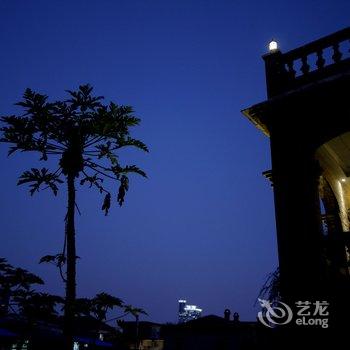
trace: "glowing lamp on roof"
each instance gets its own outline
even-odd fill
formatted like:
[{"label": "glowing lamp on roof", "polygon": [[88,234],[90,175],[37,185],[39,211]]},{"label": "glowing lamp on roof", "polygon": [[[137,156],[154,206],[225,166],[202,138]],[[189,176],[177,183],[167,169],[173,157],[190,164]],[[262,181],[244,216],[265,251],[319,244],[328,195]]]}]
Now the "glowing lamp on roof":
[{"label": "glowing lamp on roof", "polygon": [[272,39],[269,44],[269,50],[271,53],[277,51],[278,49],[278,43],[273,39]]}]

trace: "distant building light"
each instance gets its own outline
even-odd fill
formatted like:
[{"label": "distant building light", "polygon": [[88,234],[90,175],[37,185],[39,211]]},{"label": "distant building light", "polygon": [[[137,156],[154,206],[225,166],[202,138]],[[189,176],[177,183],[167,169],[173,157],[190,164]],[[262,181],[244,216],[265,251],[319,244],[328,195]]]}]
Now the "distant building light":
[{"label": "distant building light", "polygon": [[346,182],[346,180],[347,179],[343,178],[342,177],[341,182],[345,183],[343,182]]},{"label": "distant building light", "polygon": [[195,310],[196,306],[194,305],[186,305],[185,308],[185,310]]},{"label": "distant building light", "polygon": [[179,318],[179,323],[183,323],[192,320],[196,319],[200,317],[203,310],[199,308],[195,305],[188,305],[186,301],[187,300],[181,299],[179,301],[178,299],[179,305],[179,310],[178,314]]},{"label": "distant building light", "polygon": [[272,39],[269,44],[269,50],[270,52],[274,52],[278,50],[278,43],[273,39]]}]

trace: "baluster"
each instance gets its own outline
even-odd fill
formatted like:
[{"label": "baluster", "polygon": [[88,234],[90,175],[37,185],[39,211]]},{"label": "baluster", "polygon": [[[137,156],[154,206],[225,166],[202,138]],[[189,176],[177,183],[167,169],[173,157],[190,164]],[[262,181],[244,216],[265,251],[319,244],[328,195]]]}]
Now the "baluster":
[{"label": "baluster", "polygon": [[325,59],[323,57],[323,50],[321,49],[317,51],[317,59],[316,64],[318,68],[318,69],[322,69],[324,67],[325,63]]},{"label": "baluster", "polygon": [[293,60],[288,62],[287,61],[288,72],[291,78],[294,79],[296,75],[296,71],[294,69],[294,62]]},{"label": "baluster", "polygon": [[307,75],[308,74],[310,70],[310,66],[307,61],[307,57],[306,55],[301,57],[302,63],[302,65],[301,70],[304,75]]},{"label": "baluster", "polygon": [[337,43],[333,45],[333,50],[334,54],[332,56],[333,61],[336,63],[340,62],[341,60],[342,54],[339,49],[339,43]]}]

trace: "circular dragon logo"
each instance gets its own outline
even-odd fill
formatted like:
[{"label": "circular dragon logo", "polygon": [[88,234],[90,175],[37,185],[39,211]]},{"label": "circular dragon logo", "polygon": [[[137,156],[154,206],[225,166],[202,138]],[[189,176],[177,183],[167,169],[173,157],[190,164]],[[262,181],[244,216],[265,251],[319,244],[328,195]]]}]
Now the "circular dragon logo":
[{"label": "circular dragon logo", "polygon": [[273,305],[271,305],[270,301],[262,299],[258,299],[263,310],[258,313],[258,318],[261,323],[267,327],[271,328],[276,325],[284,325],[289,323],[292,319],[293,313],[290,307],[286,304],[282,302],[277,302]]}]

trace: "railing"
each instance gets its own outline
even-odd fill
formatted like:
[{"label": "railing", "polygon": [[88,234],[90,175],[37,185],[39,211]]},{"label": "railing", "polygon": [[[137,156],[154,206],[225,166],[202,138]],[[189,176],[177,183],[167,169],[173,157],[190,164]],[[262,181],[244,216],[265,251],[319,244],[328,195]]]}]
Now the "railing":
[{"label": "railing", "polygon": [[266,67],[266,71],[268,94],[271,97],[283,92],[294,89],[311,82],[316,81],[335,74],[340,73],[350,68],[350,27],[342,30],[312,42],[308,44],[285,53],[277,51],[264,56]]}]

